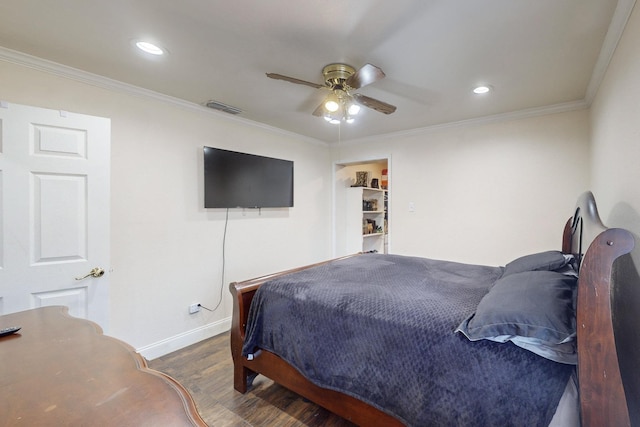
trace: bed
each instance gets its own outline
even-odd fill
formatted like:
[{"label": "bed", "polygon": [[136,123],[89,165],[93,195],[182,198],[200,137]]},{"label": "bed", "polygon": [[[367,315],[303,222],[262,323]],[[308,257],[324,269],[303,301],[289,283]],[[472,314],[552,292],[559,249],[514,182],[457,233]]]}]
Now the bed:
[{"label": "bed", "polygon": [[640,356],[634,310],[640,309],[640,280],[629,254],[635,245],[633,235],[624,229],[607,229],[599,218],[593,195],[589,191],[579,197],[575,210],[563,229],[561,249],[519,256],[503,267],[473,265],[397,255],[357,254],[229,285],[234,299],[231,338],[235,390],[245,393],[259,373],[358,425],[565,425],[572,420],[585,426],[614,426],[639,425],[640,380],[634,365]]}]

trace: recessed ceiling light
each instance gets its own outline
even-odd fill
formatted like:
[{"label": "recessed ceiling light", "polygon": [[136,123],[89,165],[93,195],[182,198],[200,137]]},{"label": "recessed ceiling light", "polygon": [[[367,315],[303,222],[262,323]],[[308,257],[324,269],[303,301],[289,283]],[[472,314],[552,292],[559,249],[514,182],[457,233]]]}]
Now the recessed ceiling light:
[{"label": "recessed ceiling light", "polygon": [[490,86],[482,85],[474,88],[473,91],[476,94],[485,94],[491,91],[491,87]]},{"label": "recessed ceiling light", "polygon": [[164,54],[165,53],[163,49],[152,43],[145,41],[138,41],[136,42],[135,43],[136,47],[145,52],[150,54],[159,56]]}]

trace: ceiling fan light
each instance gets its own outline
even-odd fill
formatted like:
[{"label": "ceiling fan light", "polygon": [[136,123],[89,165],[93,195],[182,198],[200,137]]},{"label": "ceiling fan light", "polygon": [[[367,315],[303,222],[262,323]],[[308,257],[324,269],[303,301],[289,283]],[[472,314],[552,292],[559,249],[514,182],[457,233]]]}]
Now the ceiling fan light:
[{"label": "ceiling fan light", "polygon": [[326,113],[323,117],[325,120],[331,124],[339,124],[340,122],[340,118],[337,116],[333,115],[330,113]]},{"label": "ceiling fan light", "polygon": [[355,119],[352,117],[348,116],[347,118],[346,116],[345,122],[349,124],[354,123]]},{"label": "ceiling fan light", "polygon": [[350,116],[354,116],[358,114],[361,108],[358,104],[352,103],[351,103],[348,108],[348,113]]},{"label": "ceiling fan light", "polygon": [[328,99],[325,103],[324,105],[328,112],[335,112],[339,109],[339,105],[337,101],[333,99]]}]

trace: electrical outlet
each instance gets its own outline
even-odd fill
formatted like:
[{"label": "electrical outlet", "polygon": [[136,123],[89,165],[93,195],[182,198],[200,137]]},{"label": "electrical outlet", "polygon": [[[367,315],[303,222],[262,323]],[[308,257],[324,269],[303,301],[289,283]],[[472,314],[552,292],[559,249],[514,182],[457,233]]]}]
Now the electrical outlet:
[{"label": "electrical outlet", "polygon": [[194,303],[189,306],[189,312],[190,314],[194,314],[200,311],[200,307],[201,308],[199,303]]}]

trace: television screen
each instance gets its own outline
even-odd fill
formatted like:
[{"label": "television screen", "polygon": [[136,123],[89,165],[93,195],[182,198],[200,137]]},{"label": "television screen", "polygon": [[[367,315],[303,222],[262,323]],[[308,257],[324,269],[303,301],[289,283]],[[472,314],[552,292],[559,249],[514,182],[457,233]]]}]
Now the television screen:
[{"label": "television screen", "polygon": [[293,161],[284,160],[204,146],[204,208],[254,208],[293,207]]}]

